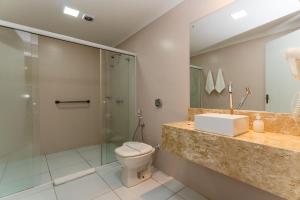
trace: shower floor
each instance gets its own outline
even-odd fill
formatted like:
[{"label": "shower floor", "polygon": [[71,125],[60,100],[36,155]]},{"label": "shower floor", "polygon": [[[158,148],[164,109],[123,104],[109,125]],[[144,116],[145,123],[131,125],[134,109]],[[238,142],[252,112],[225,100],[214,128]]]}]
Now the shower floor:
[{"label": "shower floor", "polygon": [[86,146],[56,153],[38,156],[33,158],[1,163],[0,166],[0,197],[2,197],[18,192],[28,189],[34,186],[42,185],[51,182],[55,179],[71,174],[93,168],[116,161],[114,150],[117,146],[116,144],[100,144],[98,145]]}]

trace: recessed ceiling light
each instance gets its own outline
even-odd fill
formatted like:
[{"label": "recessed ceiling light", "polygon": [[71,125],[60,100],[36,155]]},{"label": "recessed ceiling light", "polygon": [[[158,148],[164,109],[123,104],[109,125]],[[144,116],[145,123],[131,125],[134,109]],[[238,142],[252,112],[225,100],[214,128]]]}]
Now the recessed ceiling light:
[{"label": "recessed ceiling light", "polygon": [[75,9],[70,8],[66,6],[64,9],[64,14],[70,15],[74,17],[78,17],[79,13],[79,11]]},{"label": "recessed ceiling light", "polygon": [[248,14],[245,10],[240,10],[231,14],[231,17],[236,20],[239,19],[246,17]]}]

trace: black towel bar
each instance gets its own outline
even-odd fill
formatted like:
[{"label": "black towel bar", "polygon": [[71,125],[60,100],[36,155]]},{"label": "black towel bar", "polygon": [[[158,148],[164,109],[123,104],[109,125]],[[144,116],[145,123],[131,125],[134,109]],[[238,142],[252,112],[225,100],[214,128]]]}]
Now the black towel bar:
[{"label": "black towel bar", "polygon": [[63,104],[68,103],[85,103],[89,104],[90,102],[90,100],[86,100],[72,101],[65,101],[55,100],[55,104],[58,104],[65,103]]}]

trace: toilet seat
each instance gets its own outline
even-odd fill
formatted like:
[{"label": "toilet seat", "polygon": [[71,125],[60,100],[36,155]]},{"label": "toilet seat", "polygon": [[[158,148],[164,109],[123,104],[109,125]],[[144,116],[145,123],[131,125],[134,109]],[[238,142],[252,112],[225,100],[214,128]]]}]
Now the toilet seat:
[{"label": "toilet seat", "polygon": [[152,153],[154,148],[151,146],[147,144],[138,142],[125,142],[122,146],[116,149],[115,148],[115,153],[119,155],[121,157],[134,157],[144,155],[150,153]]}]

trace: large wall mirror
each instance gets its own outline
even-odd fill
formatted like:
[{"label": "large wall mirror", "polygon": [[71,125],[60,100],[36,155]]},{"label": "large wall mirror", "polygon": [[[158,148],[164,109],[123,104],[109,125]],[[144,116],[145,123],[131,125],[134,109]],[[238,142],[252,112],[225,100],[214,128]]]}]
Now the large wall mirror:
[{"label": "large wall mirror", "polygon": [[300,19],[300,2],[297,0],[253,0],[257,3],[247,0],[238,0],[233,3],[217,11],[190,24],[190,107],[197,107],[217,109],[229,109],[228,87],[231,82],[233,94],[233,103],[235,109],[267,111],[274,112],[288,113],[300,111]]}]

